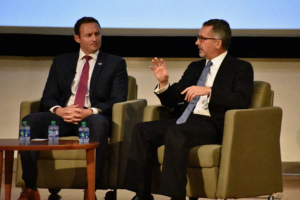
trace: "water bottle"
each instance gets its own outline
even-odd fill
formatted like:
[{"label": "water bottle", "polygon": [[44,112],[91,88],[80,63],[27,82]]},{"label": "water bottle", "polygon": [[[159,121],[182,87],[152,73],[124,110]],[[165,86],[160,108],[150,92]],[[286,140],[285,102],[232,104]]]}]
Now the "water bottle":
[{"label": "water bottle", "polygon": [[53,144],[58,143],[59,133],[59,128],[56,124],[56,121],[51,121],[51,125],[48,128],[48,139],[49,143]]},{"label": "water bottle", "polygon": [[26,142],[30,141],[30,128],[27,124],[27,121],[23,121],[22,124],[21,126],[20,124],[19,139],[21,142],[26,141],[28,141]]},{"label": "water bottle", "polygon": [[89,129],[90,128],[86,127],[86,122],[82,122],[81,125],[81,127],[79,127],[79,142],[80,144],[84,144],[89,143]]}]

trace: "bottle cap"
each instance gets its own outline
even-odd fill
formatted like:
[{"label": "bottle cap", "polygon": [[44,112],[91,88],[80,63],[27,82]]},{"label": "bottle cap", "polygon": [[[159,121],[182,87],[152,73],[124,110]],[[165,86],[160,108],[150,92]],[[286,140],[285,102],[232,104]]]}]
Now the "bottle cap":
[{"label": "bottle cap", "polygon": [[23,125],[27,125],[27,121],[23,121],[22,123]]},{"label": "bottle cap", "polygon": [[56,125],[56,121],[51,121],[51,125]]},{"label": "bottle cap", "polygon": [[82,126],[86,126],[86,122],[82,122]]}]

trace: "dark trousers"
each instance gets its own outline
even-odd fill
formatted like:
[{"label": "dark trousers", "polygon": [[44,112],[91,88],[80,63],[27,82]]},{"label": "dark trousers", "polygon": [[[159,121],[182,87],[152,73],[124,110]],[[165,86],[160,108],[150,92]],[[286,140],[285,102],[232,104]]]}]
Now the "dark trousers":
[{"label": "dark trousers", "polygon": [[[48,112],[40,112],[38,113],[34,113],[25,117],[24,117],[23,121],[27,121],[27,123],[31,129],[31,139],[42,138],[48,138],[48,127],[51,123],[51,121],[56,121],[56,123],[59,127],[59,137],[68,136],[78,136],[78,130],[82,123],[76,125],[64,122],[62,118],[55,114]],[[94,141],[99,142],[99,146],[96,149],[96,186],[97,188],[98,181],[101,180],[101,171],[104,164],[107,152],[108,144],[107,144],[110,131],[110,119],[103,115],[91,115],[82,120],[87,123],[87,127],[89,127],[90,131],[90,141]],[[23,173],[22,177],[25,182],[26,187],[35,187],[38,175],[37,163],[39,155],[39,151],[20,151]]]},{"label": "dark trousers", "polygon": [[186,176],[189,151],[191,148],[199,145],[212,144],[216,144],[217,142],[218,129],[210,117],[191,114],[186,123],[178,125],[176,123],[176,119],[154,121],[141,123],[136,125],[133,131],[124,184],[125,188],[136,192],[144,196],[148,196],[151,192],[151,167],[155,158],[156,158],[157,148],[162,145],[165,145],[165,148],[162,173],[160,184],[160,194],[177,198],[185,198],[186,194],[186,188],[187,180]]}]

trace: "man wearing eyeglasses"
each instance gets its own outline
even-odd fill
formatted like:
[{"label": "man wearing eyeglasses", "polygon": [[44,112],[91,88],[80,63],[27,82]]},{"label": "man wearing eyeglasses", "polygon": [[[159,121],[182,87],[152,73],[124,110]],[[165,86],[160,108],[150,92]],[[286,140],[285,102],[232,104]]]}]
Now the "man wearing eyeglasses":
[{"label": "man wearing eyeglasses", "polygon": [[[174,109],[174,118],[172,119],[141,123],[135,126],[133,130],[125,180],[125,188],[129,189],[136,192],[135,199],[144,200],[149,200],[153,199],[151,192],[151,164],[153,161],[155,149],[161,145],[165,145],[164,159],[160,185],[160,194],[172,197],[173,200],[178,199],[185,199],[186,195],[186,188],[187,180],[186,176],[189,151],[192,147],[209,144],[221,144],[223,132],[225,114],[227,110],[234,109],[245,109],[250,107],[253,90],[253,70],[250,63],[235,58],[229,55],[228,50],[230,45],[231,35],[231,30],[229,25],[226,21],[217,19],[206,21],[200,30],[195,44],[198,46],[200,57],[205,58],[199,61],[193,62],[188,66],[179,82],[170,85],[166,64],[163,59],[154,58],[152,61],[153,65],[151,68],[159,83],[156,88],[155,92],[163,105]],[[184,105],[179,109],[179,105]]]}]

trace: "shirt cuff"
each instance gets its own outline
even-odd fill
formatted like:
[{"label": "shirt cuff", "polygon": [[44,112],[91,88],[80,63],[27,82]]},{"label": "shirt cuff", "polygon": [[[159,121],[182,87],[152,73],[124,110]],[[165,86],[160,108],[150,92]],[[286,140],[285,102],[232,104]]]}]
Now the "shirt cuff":
[{"label": "shirt cuff", "polygon": [[98,114],[102,112],[102,110],[97,108],[90,108],[93,112],[93,114]]},{"label": "shirt cuff", "polygon": [[167,90],[168,89],[170,85],[168,84],[164,87],[163,88],[159,88],[159,83],[154,91],[156,94],[160,94]]},{"label": "shirt cuff", "polygon": [[62,106],[52,106],[54,107],[50,108],[50,112],[53,113],[54,113],[54,109]]}]

